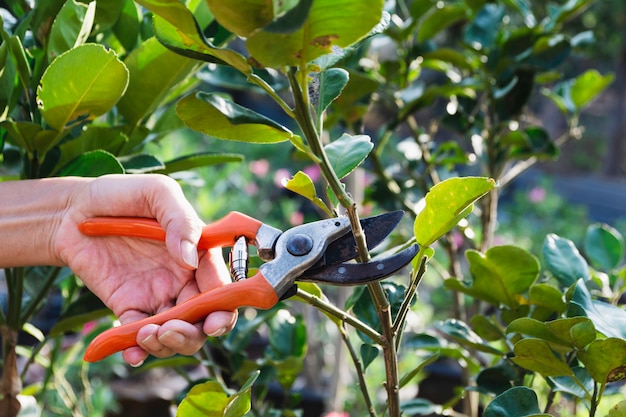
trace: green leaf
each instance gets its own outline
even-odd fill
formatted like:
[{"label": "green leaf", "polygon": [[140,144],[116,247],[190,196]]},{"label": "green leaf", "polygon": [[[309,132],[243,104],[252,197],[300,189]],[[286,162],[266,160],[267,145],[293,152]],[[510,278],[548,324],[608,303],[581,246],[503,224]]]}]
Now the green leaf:
[{"label": "green leaf", "polygon": [[271,330],[269,340],[269,349],[272,358],[279,359],[290,357],[300,358],[305,356],[307,346],[306,341],[306,328],[303,320],[301,316],[294,316],[287,310],[280,310],[269,324]]},{"label": "green leaf", "polygon": [[617,338],[610,338],[593,341],[584,351],[578,351],[578,357],[594,380],[602,384],[619,381],[626,379],[626,340]]},{"label": "green leaf", "polygon": [[238,105],[215,94],[200,93],[189,95],[178,102],[176,110],[179,117],[187,126],[202,133],[221,139],[255,143],[275,143],[285,141],[295,136],[290,130],[268,118],[247,108]]},{"label": "green leaf", "polygon": [[434,352],[420,362],[420,364],[412,370],[405,374],[400,378],[399,385],[400,389],[404,387],[408,384],[427,366],[437,361],[440,356],[440,352]]},{"label": "green leaf", "polygon": [[554,234],[549,234],[545,239],[542,250],[543,255],[547,268],[563,287],[570,287],[580,279],[588,280],[590,276],[588,264],[575,246],[572,241],[560,237]]},{"label": "green leaf", "polygon": [[624,238],[616,229],[604,224],[594,224],[588,227],[584,240],[584,251],[594,266],[603,271],[608,271],[620,265],[624,256],[625,246]]},{"label": "green leaf", "polygon": [[124,173],[124,168],[116,158],[111,154],[105,151],[99,150],[95,150],[81,155],[65,166],[58,174],[60,176],[72,176],[95,177],[107,174],[112,174],[116,173],[120,174]]},{"label": "green leaf", "polygon": [[441,414],[443,407],[440,405],[432,403],[431,401],[426,399],[418,398],[419,399],[414,399],[401,403],[401,409],[404,414],[414,416],[427,416]]},{"label": "green leaf", "polygon": [[246,37],[256,30],[268,24],[274,17],[276,13],[274,9],[276,2],[270,2],[262,0],[233,0],[226,2],[218,0],[207,0],[210,9],[218,22],[228,30],[242,37]]},{"label": "green leaf", "polygon": [[[304,69],[304,64],[308,63],[323,55],[331,53],[334,48],[344,48],[350,46],[363,38],[380,22],[383,11],[383,0],[363,0],[356,2],[349,0],[314,0],[312,4],[307,18],[301,28],[294,32],[288,33],[277,33],[266,31],[262,28],[249,34],[246,45],[252,57],[263,66],[268,67],[299,66]],[[346,24],[346,19],[349,15],[350,24]],[[219,21],[225,25],[224,20]]]},{"label": "green leaf", "polygon": [[490,3],[483,6],[469,25],[465,28],[464,39],[467,43],[478,49],[490,48],[496,39],[503,18],[505,13],[505,8],[499,5]]},{"label": "green leaf", "polygon": [[184,171],[207,166],[211,166],[219,164],[235,162],[240,162],[244,160],[244,156],[239,154],[213,153],[205,153],[200,152],[180,157],[166,162],[164,168],[155,172],[165,174],[170,174],[175,172]]},{"label": "green leaf", "polygon": [[568,316],[584,316],[590,318],[598,331],[607,337],[621,338],[626,339],[626,311],[616,306],[597,300],[593,300],[589,291],[582,280],[578,280],[575,286],[572,287],[568,293],[569,304],[567,312]]},{"label": "green leaf", "polygon": [[591,320],[584,317],[575,317],[552,320],[548,322],[543,322],[529,318],[519,318],[510,323],[506,331],[508,333],[517,333],[536,338],[541,339],[552,344],[553,349],[568,351],[575,348],[582,349],[596,339],[596,331]]},{"label": "green leaf", "polygon": [[461,281],[454,279],[446,280],[446,287],[461,291],[479,299],[485,300],[496,306],[505,305],[511,308],[519,306],[519,295],[526,292],[539,276],[540,268],[539,262],[532,254],[521,248],[514,246],[495,246],[483,254],[475,250],[467,250],[466,255],[469,264],[472,277],[471,287],[464,286]]},{"label": "green leaf", "polygon": [[516,370],[510,362],[500,362],[498,365],[486,368],[479,372],[476,378],[477,387],[480,392],[491,393],[498,395],[501,394],[512,387],[512,382],[519,378],[516,374]]},{"label": "green leaf", "polygon": [[130,53],[124,62],[130,74],[128,87],[125,94],[120,100],[117,107],[128,123],[132,127],[149,115],[165,101],[174,87],[180,83],[192,72],[197,68],[197,63],[190,59],[179,55],[165,48],[154,38],[149,38]]},{"label": "green leaf", "polygon": [[37,100],[39,108],[46,122],[55,129],[60,131],[66,128],[70,122],[92,119],[105,113],[111,109],[123,94],[128,84],[128,71],[112,50],[106,50],[103,45],[85,44],[65,52],[52,62],[43,75],[37,91]]},{"label": "green leaf", "polygon": [[528,301],[530,304],[542,307],[558,313],[564,312],[566,308],[565,300],[562,292],[557,287],[543,283],[533,285],[530,289]]},{"label": "green leaf", "polygon": [[566,393],[574,396],[580,398],[590,399],[594,388],[594,382],[587,371],[584,367],[573,367],[574,376],[568,376],[550,377],[549,379],[554,385],[554,390],[557,391]]},{"label": "green leaf", "polygon": [[[14,92],[17,91],[18,84],[17,69],[16,64],[9,50],[8,43],[4,42],[0,46],[0,121],[4,120],[9,113],[16,100],[14,97]],[[2,24],[2,20],[0,18],[0,24]]]},{"label": "green leaf", "polygon": [[626,417],[626,401],[621,401],[609,410],[607,417]]},{"label": "green leaf", "polygon": [[339,179],[342,179],[355,169],[366,159],[373,147],[370,136],[364,135],[358,135],[352,136],[344,133],[341,137],[325,146],[325,150],[329,160]]},{"label": "green leaf", "polygon": [[540,411],[537,395],[532,389],[525,387],[514,387],[497,396],[485,409],[483,417],[520,417],[543,416],[549,417],[549,414],[544,414]]},{"label": "green leaf", "polygon": [[513,362],[522,367],[531,371],[536,372],[544,376],[572,376],[573,372],[567,363],[561,358],[555,355],[554,351],[550,347],[549,343],[544,340],[536,339],[523,339],[515,344],[514,349],[515,356],[512,358]]},{"label": "green leaf", "polygon": [[450,178],[434,186],[426,195],[424,208],[417,216],[414,223],[414,232],[418,243],[424,247],[429,246],[446,233],[456,226],[459,221],[471,213],[473,209],[473,203],[494,188],[496,184],[494,180],[482,177],[465,177],[463,178]]},{"label": "green leaf", "polygon": [[347,84],[349,80],[349,75],[346,70],[339,68],[331,68],[324,71],[319,74],[319,99],[316,106],[317,113],[320,118],[322,114],[335,99],[340,96],[344,88]]},{"label": "green leaf", "polygon": [[216,47],[207,40],[201,32],[191,11],[182,3],[178,0],[137,0],[137,2],[154,13],[155,36],[167,47],[172,50],[188,57],[205,61],[229,65],[246,74],[252,74],[252,69],[244,57],[234,50]]},{"label": "green leaf", "polygon": [[96,2],[92,2],[88,4],[79,3],[74,0],[67,0],[55,18],[51,28],[47,48],[48,59],[51,61],[61,54],[77,46],[85,43],[92,29],[96,12]]},{"label": "green leaf", "polygon": [[230,400],[226,390],[222,385],[215,381],[208,381],[204,383],[196,385],[191,389],[185,398],[178,407],[176,416],[184,417],[224,417],[230,404]]},{"label": "green leaf", "polygon": [[417,38],[418,42],[423,42],[429,40],[443,30],[462,20],[466,19],[469,15],[467,7],[463,4],[448,4],[440,8],[439,7],[431,9],[420,26],[418,30]]},{"label": "green leaf", "polygon": [[325,212],[328,212],[329,210],[323,200],[318,197],[316,191],[314,183],[308,175],[302,171],[298,171],[292,178],[284,182],[283,186],[287,189],[295,193],[304,197],[309,200]]},{"label": "green leaf", "polygon": [[[133,50],[137,42],[139,34],[140,28],[139,16],[138,15],[137,8],[133,0],[124,0],[124,4],[116,22],[112,29],[115,36],[126,50]],[[97,8],[101,6],[102,2],[97,5]]]},{"label": "green leaf", "polygon": [[469,327],[467,324],[459,320],[454,319],[450,319],[436,324],[437,329],[456,341],[458,343],[464,346],[468,346],[479,351],[498,355],[503,353],[497,349],[492,347]]},{"label": "green leaf", "polygon": [[58,167],[62,167],[72,160],[87,152],[95,150],[104,150],[116,156],[119,152],[128,141],[128,137],[118,130],[103,126],[88,125],[79,137],[63,142],[59,147],[61,151],[61,156],[57,164]]},{"label": "green leaf", "polygon": [[372,362],[378,356],[380,352],[380,348],[376,345],[366,344],[362,344],[360,350],[363,369],[365,371]]},{"label": "green leaf", "polygon": [[90,292],[85,292],[67,306],[57,322],[56,322],[47,337],[53,338],[69,332],[75,332],[81,330],[84,325],[89,322],[108,316],[111,312],[100,299]]},{"label": "green leaf", "polygon": [[493,319],[486,316],[482,314],[476,314],[470,319],[470,323],[473,330],[482,338],[489,341],[494,341],[502,339],[504,336],[503,330],[501,328]]},{"label": "green leaf", "polygon": [[155,157],[156,156],[145,154],[136,154],[120,157],[118,159],[124,168],[125,172],[131,174],[155,172],[164,168],[164,163]]}]

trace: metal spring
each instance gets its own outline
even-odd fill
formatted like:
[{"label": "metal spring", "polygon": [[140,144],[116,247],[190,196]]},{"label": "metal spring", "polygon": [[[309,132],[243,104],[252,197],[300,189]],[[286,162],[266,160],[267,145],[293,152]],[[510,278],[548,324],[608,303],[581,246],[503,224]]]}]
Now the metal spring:
[{"label": "metal spring", "polygon": [[248,272],[248,260],[249,256],[248,249],[248,242],[244,236],[240,236],[235,242],[231,250],[229,258],[231,276],[234,281],[238,281],[247,278]]}]

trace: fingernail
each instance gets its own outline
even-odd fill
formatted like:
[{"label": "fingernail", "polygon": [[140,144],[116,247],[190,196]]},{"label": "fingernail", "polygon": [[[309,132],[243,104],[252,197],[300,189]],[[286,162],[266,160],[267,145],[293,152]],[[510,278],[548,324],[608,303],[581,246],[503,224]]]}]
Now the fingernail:
[{"label": "fingernail", "polygon": [[133,364],[130,364],[130,366],[136,368],[141,366],[144,362],[144,360],[142,360],[138,362]]},{"label": "fingernail", "polygon": [[225,327],[223,327],[218,329],[212,333],[208,334],[208,336],[214,337],[218,337],[223,335],[227,332],[227,328]]},{"label": "fingernail", "polygon": [[198,267],[198,254],[197,249],[195,244],[188,240],[182,240],[180,245],[181,253],[184,262],[188,265],[194,269]]},{"label": "fingernail", "polygon": [[141,341],[141,344],[145,344],[152,340],[152,339],[154,336],[155,335],[151,334]]},{"label": "fingernail", "polygon": [[173,331],[166,331],[164,334],[159,337],[159,341],[164,342],[170,342],[167,344],[171,344],[171,342],[173,342],[177,344],[183,344],[185,341],[185,337],[181,334],[177,332]]}]

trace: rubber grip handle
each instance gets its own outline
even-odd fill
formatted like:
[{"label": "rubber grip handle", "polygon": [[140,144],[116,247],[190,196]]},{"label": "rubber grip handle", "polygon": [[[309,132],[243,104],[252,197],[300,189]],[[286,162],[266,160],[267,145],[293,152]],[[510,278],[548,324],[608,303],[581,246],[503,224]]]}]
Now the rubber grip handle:
[{"label": "rubber grip handle", "polygon": [[[154,219],[135,217],[97,217],[85,220],[78,225],[79,230],[84,234],[90,236],[122,236],[142,238],[165,241],[165,233],[158,222]],[[254,240],[260,227],[264,224],[258,220],[234,210],[222,218],[205,226],[198,244],[198,249],[204,250],[216,247],[231,246],[239,236],[244,236],[250,240]]]},{"label": "rubber grip handle", "polygon": [[250,278],[225,285],[209,291],[201,293],[170,309],[150,317],[107,330],[97,336],[88,346],[84,355],[84,360],[88,362],[96,362],[112,354],[137,345],[137,333],[144,326],[148,324],[156,324],[160,325],[172,319],[184,320],[190,323],[198,323],[211,313],[217,311],[233,311],[244,306],[267,309],[272,307],[280,300],[274,289],[260,271],[256,275]]}]

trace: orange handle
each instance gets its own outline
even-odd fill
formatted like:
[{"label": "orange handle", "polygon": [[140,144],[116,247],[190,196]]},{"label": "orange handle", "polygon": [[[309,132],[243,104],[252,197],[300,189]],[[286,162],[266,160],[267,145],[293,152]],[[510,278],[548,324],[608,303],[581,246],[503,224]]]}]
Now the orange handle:
[{"label": "orange handle", "polygon": [[107,330],[99,335],[89,344],[84,355],[84,360],[90,362],[98,361],[112,354],[137,345],[137,331],[147,324],[161,324],[173,319],[183,320],[192,323],[197,323],[214,311],[232,311],[244,306],[266,309],[273,307],[279,299],[274,289],[259,270],[255,276],[202,293],[166,311],[144,319]]},{"label": "orange handle", "polygon": [[[82,222],[77,226],[83,234],[91,236],[123,236],[144,238],[165,241],[165,233],[157,221],[153,219],[133,217],[96,217]],[[253,241],[263,222],[241,213],[233,211],[229,213],[221,219],[204,227],[198,245],[198,249],[207,249],[232,245],[237,237],[243,236]]]}]

